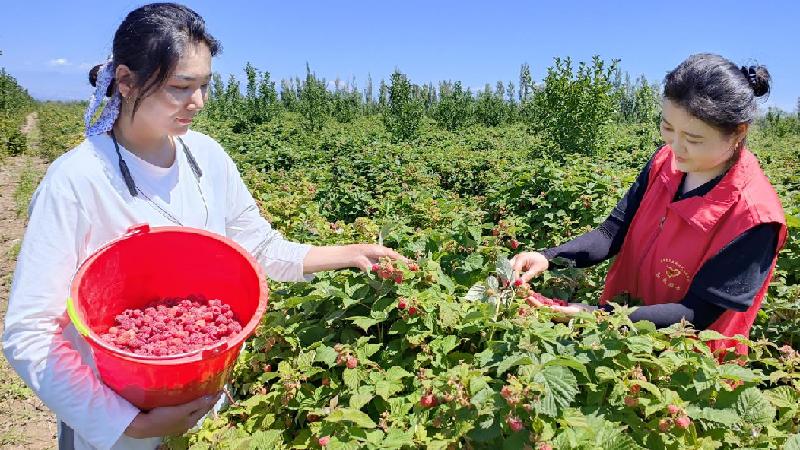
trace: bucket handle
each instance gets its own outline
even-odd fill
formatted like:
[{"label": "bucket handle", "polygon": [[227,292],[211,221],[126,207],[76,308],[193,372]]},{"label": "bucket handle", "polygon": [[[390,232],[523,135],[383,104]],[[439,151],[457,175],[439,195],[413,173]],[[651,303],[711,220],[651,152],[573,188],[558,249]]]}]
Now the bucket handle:
[{"label": "bucket handle", "polygon": [[67,313],[76,329],[81,335],[85,337],[89,335],[90,331],[88,327],[82,322],[76,310],[75,305],[71,297],[68,297],[67,302]]},{"label": "bucket handle", "polygon": [[150,225],[147,223],[143,223],[135,225],[128,228],[124,236],[124,237],[128,237],[133,236],[138,234],[147,233],[150,231]]}]

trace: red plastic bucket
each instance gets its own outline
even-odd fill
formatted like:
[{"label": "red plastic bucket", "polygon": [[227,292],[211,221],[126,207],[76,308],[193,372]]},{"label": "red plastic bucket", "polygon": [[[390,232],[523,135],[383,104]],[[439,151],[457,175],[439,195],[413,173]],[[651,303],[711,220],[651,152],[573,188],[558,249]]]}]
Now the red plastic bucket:
[{"label": "red plastic bucket", "polygon": [[[142,225],[130,228],[127,234],[101,248],[84,261],[72,281],[67,307],[72,322],[92,348],[97,369],[103,382],[140,409],[147,410],[157,407],[181,404],[221,390],[229,377],[235,361],[245,340],[253,334],[267,308],[268,300],[268,286],[259,265],[250,254],[230,239],[202,230],[185,227],[153,227]],[[142,356],[120,350],[100,339],[99,335],[112,326],[116,315],[129,308],[140,308],[156,300],[173,297],[185,297],[200,295],[208,299],[219,299],[228,304],[242,325],[242,332],[220,343],[188,353],[164,357]]]}]

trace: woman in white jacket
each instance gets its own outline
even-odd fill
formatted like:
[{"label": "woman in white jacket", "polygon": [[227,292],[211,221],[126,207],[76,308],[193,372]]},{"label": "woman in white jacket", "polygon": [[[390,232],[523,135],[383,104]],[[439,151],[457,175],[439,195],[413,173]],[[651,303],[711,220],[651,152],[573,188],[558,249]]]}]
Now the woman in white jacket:
[{"label": "woman in white jacket", "polygon": [[[216,403],[217,397],[202,398],[187,404],[142,412],[102,383],[96,372],[89,347],[71,325],[65,309],[71,278],[82,261],[105,243],[120,236],[133,224],[189,226],[209,230],[233,239],[252,253],[272,280],[303,281],[313,272],[351,267],[367,269],[381,257],[402,258],[399,254],[382,246],[369,244],[317,247],[286,241],[261,215],[230,157],[213,138],[188,129],[193,117],[203,108],[211,72],[211,58],[220,51],[220,44],[206,31],[203,19],[192,10],[177,4],[150,4],[130,12],[115,33],[112,59],[90,71],[90,80],[97,88],[86,114],[86,140],[53,162],[35,193],[30,206],[30,219],[19,256],[10,296],[3,338],[3,353],[27,384],[59,418],[59,448],[98,449],[151,449],[157,447],[162,437],[183,432],[195,424]],[[97,122],[91,121],[103,97],[110,97]]]}]

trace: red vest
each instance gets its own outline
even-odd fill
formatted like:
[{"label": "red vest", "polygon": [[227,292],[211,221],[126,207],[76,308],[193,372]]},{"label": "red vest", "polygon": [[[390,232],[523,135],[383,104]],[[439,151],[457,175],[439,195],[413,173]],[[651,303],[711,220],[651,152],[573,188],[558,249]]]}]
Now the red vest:
[{"label": "red vest", "polygon": [[[602,305],[618,294],[627,293],[642,300],[645,305],[680,302],[684,297],[695,275],[705,262],[717,254],[723,247],[748,229],[763,223],[781,223],[778,241],[778,250],[783,246],[786,238],[786,221],[779,198],[751,152],[744,148],[739,159],[707,195],[672,202],[680,185],[683,173],[676,169],[671,147],[665,144],[654,157],[650,169],[648,187],[626,235],[622,247],[608,273],[601,301]],[[742,335],[747,337],[773,274],[777,257],[777,251],[769,275],[754,299],[750,308],[742,313],[727,309],[709,328],[727,336]],[[736,345],[738,354],[746,354],[748,347],[731,340],[709,342],[712,352]]]}]

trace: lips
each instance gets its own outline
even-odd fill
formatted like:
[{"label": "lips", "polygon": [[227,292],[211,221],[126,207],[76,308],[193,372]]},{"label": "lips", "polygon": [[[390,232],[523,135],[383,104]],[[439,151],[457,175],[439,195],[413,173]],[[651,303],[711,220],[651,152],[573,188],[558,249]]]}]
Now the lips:
[{"label": "lips", "polygon": [[190,118],[189,119],[183,118],[177,118],[176,120],[180,123],[186,125],[191,124],[192,120],[194,119]]}]

